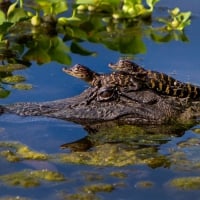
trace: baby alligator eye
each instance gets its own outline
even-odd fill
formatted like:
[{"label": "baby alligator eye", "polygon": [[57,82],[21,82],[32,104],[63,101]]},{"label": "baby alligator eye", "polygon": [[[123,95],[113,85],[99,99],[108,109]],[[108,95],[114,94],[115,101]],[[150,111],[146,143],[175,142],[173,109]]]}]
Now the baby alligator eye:
[{"label": "baby alligator eye", "polygon": [[99,89],[97,96],[97,100],[100,101],[107,101],[111,99],[113,99],[113,97],[114,97],[116,93],[116,89],[112,87],[103,87]]}]

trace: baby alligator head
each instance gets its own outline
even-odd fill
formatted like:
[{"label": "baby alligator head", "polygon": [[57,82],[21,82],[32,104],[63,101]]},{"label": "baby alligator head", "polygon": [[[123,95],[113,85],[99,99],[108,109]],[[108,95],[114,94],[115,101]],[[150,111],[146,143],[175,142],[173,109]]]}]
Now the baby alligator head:
[{"label": "baby alligator head", "polygon": [[140,72],[145,72],[146,70],[137,64],[133,62],[132,62],[129,60],[121,60],[123,59],[119,60],[117,63],[113,64],[115,63],[109,63],[109,65],[108,66],[114,70],[119,71],[129,72],[131,73],[135,72],[133,73]]},{"label": "baby alligator head", "polygon": [[64,67],[62,70],[66,73],[77,78],[79,78],[89,83],[90,84],[92,83],[94,79],[98,76],[98,74],[87,67],[79,64],[74,65],[73,67],[69,68]]}]

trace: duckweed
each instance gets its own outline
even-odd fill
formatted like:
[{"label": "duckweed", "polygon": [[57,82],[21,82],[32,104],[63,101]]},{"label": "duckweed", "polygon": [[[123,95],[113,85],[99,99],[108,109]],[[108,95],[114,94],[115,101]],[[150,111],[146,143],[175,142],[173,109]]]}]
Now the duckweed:
[{"label": "duckweed", "polygon": [[110,184],[106,184],[100,183],[98,184],[93,184],[88,186],[84,186],[83,188],[83,192],[84,191],[88,193],[92,193],[103,192],[111,192],[115,189],[114,185]]},{"label": "duckweed", "polygon": [[25,65],[19,64],[8,64],[6,65],[0,66],[0,72],[11,72],[17,70],[21,70],[27,68]]},{"label": "duckweed", "polygon": [[103,145],[96,146],[92,151],[84,152],[72,152],[68,154],[62,154],[58,155],[59,159],[61,162],[65,162],[83,164],[89,165],[106,166],[117,166],[119,167],[128,165],[139,164],[147,164],[151,167],[154,168],[162,166],[166,167],[170,165],[168,158],[164,156],[158,155],[160,154],[156,151],[151,152],[151,148],[137,149],[130,149],[125,146],[122,144],[101,144]]},{"label": "duckweed", "polygon": [[200,139],[198,138],[191,138],[187,140],[179,143],[178,146],[179,147],[183,148],[186,147],[191,147],[195,146],[200,145]]},{"label": "duckweed", "polygon": [[39,186],[41,183],[41,181],[64,181],[65,179],[63,175],[57,172],[51,171],[44,169],[46,170],[25,170],[18,172],[0,176],[0,180],[4,182],[4,183],[8,185],[15,186],[26,187],[26,188]]},{"label": "duckweed", "polygon": [[138,188],[145,188],[143,189],[151,188],[155,185],[154,184],[152,181],[140,181],[136,183],[135,187]]},{"label": "duckweed", "polygon": [[15,89],[22,90],[29,90],[33,88],[34,87],[30,84],[16,83],[18,84],[13,85],[14,90]]},{"label": "duckweed", "polygon": [[48,169],[44,169],[44,170],[31,171],[31,174],[36,177],[47,181],[64,181],[65,179],[63,175],[57,172],[46,170]]},{"label": "duckweed", "polygon": [[104,177],[98,173],[92,172],[84,172],[80,175],[83,175],[85,180],[88,181],[98,181],[103,180]]},{"label": "duckweed", "polygon": [[128,175],[124,172],[118,171],[114,171],[110,173],[111,176],[122,179],[122,178],[126,178]]},{"label": "duckweed", "polygon": [[38,179],[31,175],[31,172],[27,170],[25,170],[20,172],[9,174],[5,174],[7,175],[0,176],[0,180],[4,182],[4,184],[14,186],[19,186],[28,188],[31,187],[35,187],[40,185],[40,181]]},{"label": "duckweed", "polygon": [[10,162],[15,162],[19,161],[23,159],[43,160],[47,160],[48,159],[48,155],[31,150],[29,147],[23,144],[16,142],[0,142],[0,148],[4,148],[2,149],[4,150],[0,151],[0,155],[4,157]]},{"label": "duckweed", "polygon": [[64,199],[71,200],[101,200],[93,194],[83,193],[78,193],[76,194],[72,194],[66,195],[65,194]]},{"label": "duckweed", "polygon": [[169,185],[178,189],[185,190],[200,190],[200,177],[182,177],[180,178],[176,178],[170,181]]},{"label": "duckweed", "polygon": [[1,79],[2,82],[11,84],[16,83],[22,82],[25,81],[25,77],[24,77],[20,75],[15,75],[11,76],[8,76],[4,78]]},{"label": "duckweed", "polygon": [[137,159],[135,152],[136,151],[130,151],[120,148],[120,146],[111,144],[103,144],[105,145],[100,145],[96,147],[93,151],[87,152],[73,152],[69,154],[65,154],[61,155],[60,156],[61,161],[65,162],[69,162],[83,164],[91,165],[106,166],[110,166],[108,165],[115,166],[124,166],[130,164],[137,163],[141,163],[141,160]]},{"label": "duckweed", "polygon": [[200,134],[200,128],[196,128],[192,129],[193,132],[199,134]]}]

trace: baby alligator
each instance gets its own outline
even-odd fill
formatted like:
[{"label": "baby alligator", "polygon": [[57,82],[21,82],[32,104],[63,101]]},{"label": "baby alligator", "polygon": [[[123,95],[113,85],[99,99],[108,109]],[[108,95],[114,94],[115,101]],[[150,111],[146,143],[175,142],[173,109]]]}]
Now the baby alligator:
[{"label": "baby alligator", "polygon": [[91,85],[91,86],[96,87],[99,89],[97,95],[98,100],[102,101],[103,100],[107,100],[111,98],[116,97],[117,92],[119,92],[123,96],[123,92],[127,92],[134,91],[144,88],[145,88],[145,84],[140,80],[137,79],[133,76],[125,72],[119,71],[121,72],[114,72],[110,74],[99,74],[93,71],[87,67],[79,64],[77,64],[70,68],[63,68],[63,71],[68,74],[81,79],[85,81]]},{"label": "baby alligator", "polygon": [[142,81],[129,74],[126,72],[121,71],[119,72],[114,72],[110,74],[99,74],[93,71],[87,67],[80,64],[77,64],[70,68],[63,68],[63,70],[64,72],[77,78],[79,78],[85,81],[91,85],[91,86],[104,87],[108,86],[112,86],[129,87],[133,89],[131,90],[137,90],[141,88],[142,86]]},{"label": "baby alligator", "polygon": [[177,80],[166,74],[155,71],[147,70],[136,64],[135,63],[128,60],[119,60],[116,64],[110,63],[109,66],[110,67],[115,70],[125,72],[132,75],[136,78],[146,82],[147,86],[150,88],[154,89],[159,92],[167,95],[181,97],[179,98],[189,97],[193,99],[200,97],[200,87],[188,83],[184,83]]}]

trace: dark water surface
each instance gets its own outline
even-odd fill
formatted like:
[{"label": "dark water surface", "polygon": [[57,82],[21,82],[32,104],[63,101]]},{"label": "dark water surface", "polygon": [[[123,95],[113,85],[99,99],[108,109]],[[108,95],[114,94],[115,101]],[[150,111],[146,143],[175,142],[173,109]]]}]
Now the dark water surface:
[{"label": "dark water surface", "polygon": [[[36,199],[79,199],[78,196],[69,196],[73,194],[81,195],[88,199],[113,199],[120,200],[125,199],[129,200],[134,199],[141,200],[148,199],[161,200],[173,199],[184,200],[192,198],[193,200],[200,199],[200,134],[194,131],[194,128],[200,128],[198,125],[186,131],[179,137],[171,136],[159,146],[157,150],[164,159],[169,159],[170,164],[163,163],[155,165],[150,165],[143,163],[125,165],[120,167],[116,166],[105,166],[78,164],[74,164],[58,162],[50,159],[46,161],[30,160],[25,158],[17,162],[9,162],[4,158],[0,156],[0,175],[18,172],[25,169],[37,170],[46,169],[58,172],[64,175],[65,181],[46,181],[42,180],[39,186],[35,187],[11,186],[0,180],[0,199],[5,199],[10,196],[19,198]],[[180,80],[200,85],[200,81],[199,77],[200,71],[200,25],[200,0],[161,0],[157,7],[163,8],[167,7],[172,8],[176,6],[180,7],[184,11],[189,10],[193,12],[192,22],[191,26],[187,27],[185,32],[190,41],[185,43],[179,41],[175,41],[168,43],[156,43],[149,39],[144,39],[147,46],[147,54],[136,56],[136,62],[142,65],[146,68],[163,72],[169,74]],[[82,126],[69,122],[58,120],[39,117],[29,117],[25,118],[12,115],[4,115],[0,117],[0,141],[6,141],[19,142],[38,152],[54,155],[62,153],[71,154],[68,149],[63,150],[59,148],[61,144],[72,142],[85,137],[87,133]],[[8,98],[0,100],[0,104],[12,103],[22,101],[46,101],[70,97],[78,94],[88,87],[86,83],[64,74],[61,69],[63,65],[55,63],[50,63],[42,66],[38,66],[34,63],[31,68],[17,73],[19,73],[27,76],[27,82],[33,84],[34,88],[29,91],[23,91],[13,90],[11,94]],[[117,61],[121,55],[113,51],[107,49],[101,45],[85,43],[86,48],[97,52],[97,57],[84,57],[72,54],[72,64],[79,63],[86,65],[99,72],[110,72],[106,64]],[[196,177],[197,182],[188,189],[181,189],[170,185],[170,181],[182,177]],[[100,189],[100,192],[93,192],[83,188],[95,184],[101,184],[113,186],[113,189]]]}]

